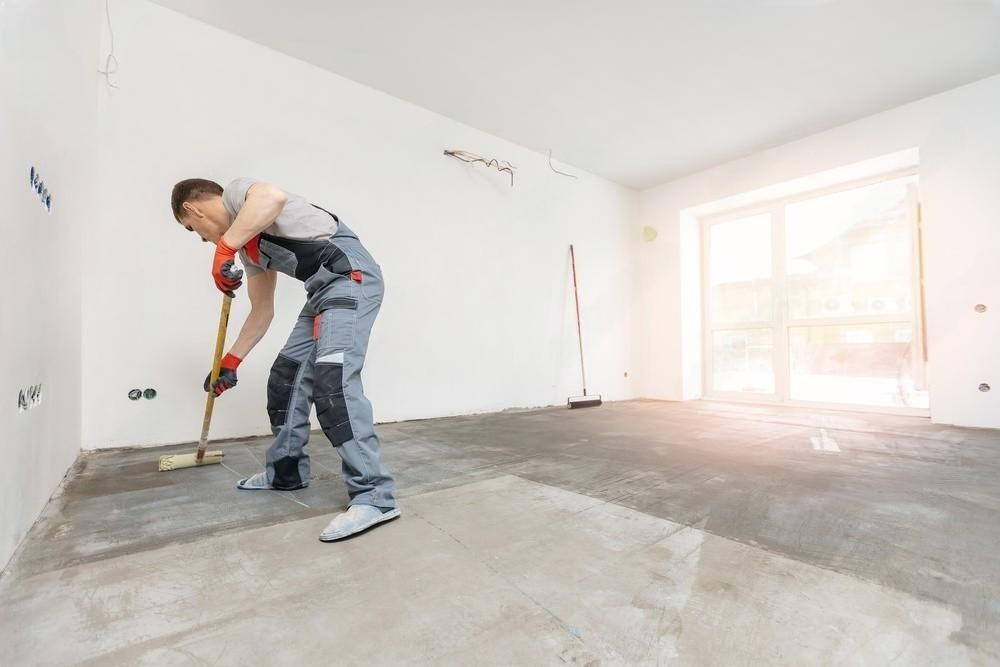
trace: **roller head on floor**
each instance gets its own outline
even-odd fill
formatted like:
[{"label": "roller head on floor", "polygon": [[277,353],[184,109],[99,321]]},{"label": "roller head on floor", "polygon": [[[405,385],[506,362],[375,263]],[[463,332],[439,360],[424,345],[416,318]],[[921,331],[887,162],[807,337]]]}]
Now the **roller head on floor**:
[{"label": "roller head on floor", "polygon": [[569,409],[601,406],[602,402],[601,395],[586,395],[584,396],[569,397],[567,403]]},{"label": "roller head on floor", "polygon": [[160,457],[158,471],[170,471],[180,469],[221,463],[224,456],[223,451],[215,451],[205,452],[202,462],[198,462],[196,453],[173,455],[165,455]]}]

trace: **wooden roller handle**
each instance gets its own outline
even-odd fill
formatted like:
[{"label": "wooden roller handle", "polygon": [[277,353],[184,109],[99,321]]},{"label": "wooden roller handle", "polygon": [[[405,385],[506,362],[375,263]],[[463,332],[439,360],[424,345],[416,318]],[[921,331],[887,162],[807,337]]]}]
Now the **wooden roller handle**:
[{"label": "wooden roller handle", "polygon": [[225,345],[229,316],[232,302],[232,298],[228,295],[224,295],[219,321],[212,369],[209,381],[209,390],[207,394],[202,430],[197,451],[196,460],[199,464],[203,461],[208,442],[208,436],[215,398],[214,385],[220,374],[221,361]]}]

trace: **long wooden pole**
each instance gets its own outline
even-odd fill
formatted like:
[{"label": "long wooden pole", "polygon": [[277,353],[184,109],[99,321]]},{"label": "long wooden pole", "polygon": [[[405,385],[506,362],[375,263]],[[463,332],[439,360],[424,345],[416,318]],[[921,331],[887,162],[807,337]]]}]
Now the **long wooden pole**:
[{"label": "long wooden pole", "polygon": [[582,382],[583,388],[583,395],[587,397],[582,336],[582,332],[580,320],[580,311],[575,264],[575,254],[573,244],[570,244],[571,261],[573,281],[574,294],[576,309],[576,320],[578,332],[578,337],[580,357]]},{"label": "long wooden pole", "polygon": [[220,374],[221,359],[223,355],[232,300],[230,296],[224,294],[220,316],[214,353],[212,370],[210,377],[202,429],[196,456],[196,464],[202,464],[207,447],[209,431],[215,399],[214,385]]}]

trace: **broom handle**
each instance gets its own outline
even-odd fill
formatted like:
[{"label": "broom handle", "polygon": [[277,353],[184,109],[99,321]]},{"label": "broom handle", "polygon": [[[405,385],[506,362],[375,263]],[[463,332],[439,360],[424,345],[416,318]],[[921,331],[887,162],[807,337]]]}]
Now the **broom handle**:
[{"label": "broom handle", "polygon": [[220,373],[221,360],[225,344],[228,322],[232,300],[230,296],[224,294],[219,323],[212,369],[209,382],[209,389],[207,395],[202,430],[197,451],[196,462],[202,463],[207,447],[209,430],[214,404],[215,394],[213,390],[213,386]]},{"label": "broom handle", "polygon": [[580,311],[575,264],[575,254],[573,244],[570,244],[571,261],[573,281],[574,295],[576,310],[576,321],[577,325],[579,346],[583,391],[583,395],[587,396],[586,387],[582,334],[580,319]]}]

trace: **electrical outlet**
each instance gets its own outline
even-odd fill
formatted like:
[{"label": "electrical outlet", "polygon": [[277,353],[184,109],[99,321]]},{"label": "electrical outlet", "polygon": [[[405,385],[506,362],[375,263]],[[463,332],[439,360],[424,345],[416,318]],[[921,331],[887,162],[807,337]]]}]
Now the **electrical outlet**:
[{"label": "electrical outlet", "polygon": [[145,390],[139,389],[133,389],[128,392],[128,400],[133,401],[137,401],[141,398],[144,398],[149,401],[153,400],[156,396],[156,390],[151,387],[147,387]]},{"label": "electrical outlet", "polygon": [[137,388],[129,391],[127,395],[129,400],[136,401],[143,398],[150,400],[155,399],[157,395],[157,391],[153,388],[146,388],[145,390]]}]

